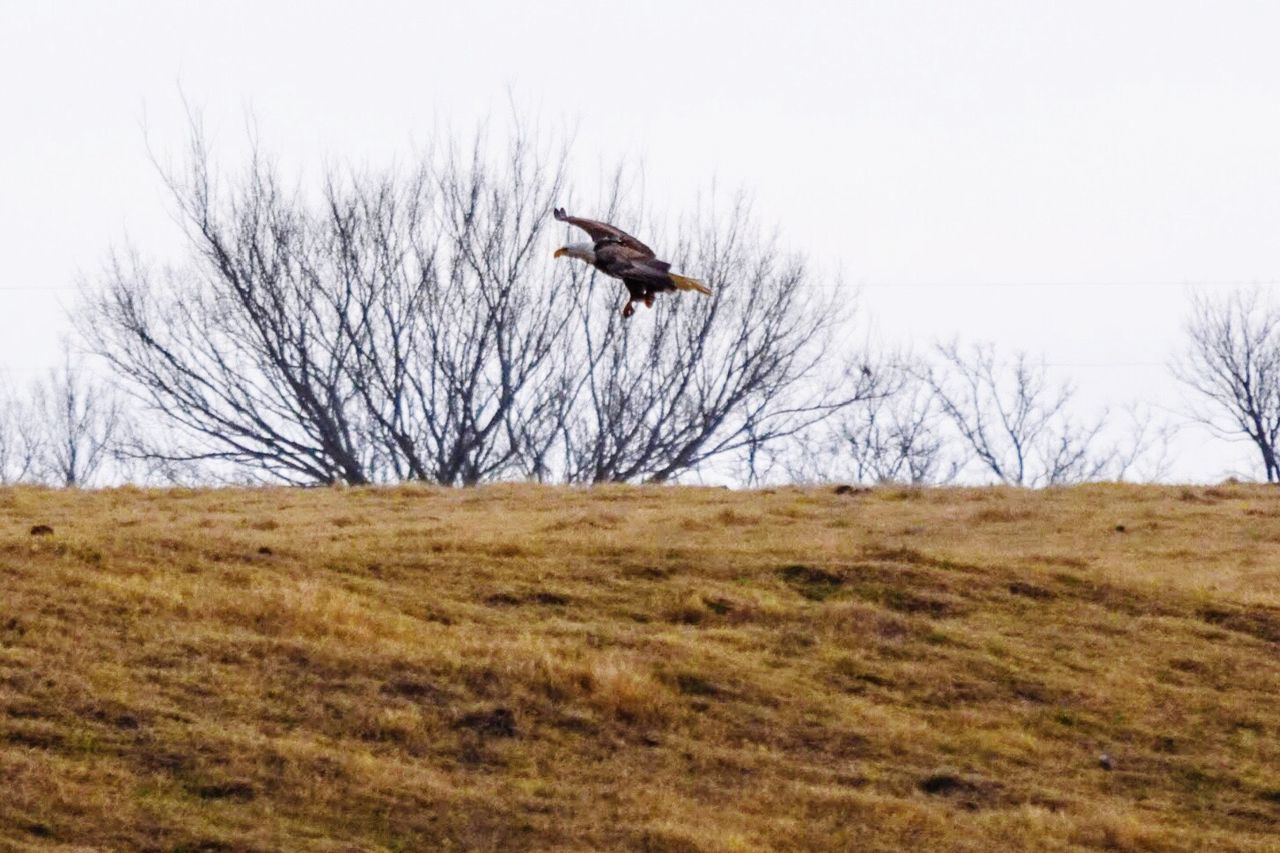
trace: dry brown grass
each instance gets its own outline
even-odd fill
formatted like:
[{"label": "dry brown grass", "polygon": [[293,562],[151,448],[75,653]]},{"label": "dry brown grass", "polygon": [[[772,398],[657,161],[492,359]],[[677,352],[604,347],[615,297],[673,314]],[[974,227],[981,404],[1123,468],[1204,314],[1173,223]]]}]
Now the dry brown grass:
[{"label": "dry brown grass", "polygon": [[748,493],[686,488],[542,488],[64,492],[0,490],[0,847],[19,849],[292,850],[555,849],[1280,850],[1280,490],[1234,485],[1207,489],[1094,486],[1065,490],[774,490]]}]

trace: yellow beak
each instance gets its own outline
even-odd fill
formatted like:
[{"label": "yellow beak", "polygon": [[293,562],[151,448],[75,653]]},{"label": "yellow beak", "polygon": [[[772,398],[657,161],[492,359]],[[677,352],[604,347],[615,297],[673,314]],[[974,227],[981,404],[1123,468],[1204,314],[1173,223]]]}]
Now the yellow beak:
[{"label": "yellow beak", "polygon": [[553,256],[555,258],[557,258],[568,255],[568,249],[563,247],[556,250]]}]

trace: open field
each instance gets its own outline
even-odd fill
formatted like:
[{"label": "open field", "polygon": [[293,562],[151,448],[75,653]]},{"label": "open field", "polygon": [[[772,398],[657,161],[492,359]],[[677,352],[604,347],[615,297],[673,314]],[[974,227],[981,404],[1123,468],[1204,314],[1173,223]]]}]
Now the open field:
[{"label": "open field", "polygon": [[0,849],[309,850],[537,849],[760,850],[812,849],[1280,850],[1280,489],[1229,485],[1205,489],[1099,486],[1037,492],[1002,489],[735,492],[692,488],[542,488],[56,492],[0,490]]}]

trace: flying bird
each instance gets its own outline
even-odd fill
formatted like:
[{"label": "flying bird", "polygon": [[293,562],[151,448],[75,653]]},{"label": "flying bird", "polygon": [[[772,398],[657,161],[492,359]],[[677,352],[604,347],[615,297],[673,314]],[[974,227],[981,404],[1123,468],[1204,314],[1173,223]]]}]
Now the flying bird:
[{"label": "flying bird", "polygon": [[607,275],[622,280],[629,292],[629,298],[622,310],[623,318],[630,317],[634,312],[634,303],[641,301],[651,309],[656,293],[679,290],[694,291],[707,295],[712,291],[698,280],[670,272],[671,263],[657,259],[653,250],[634,237],[609,224],[583,218],[568,216],[563,208],[556,208],[553,213],[556,219],[581,228],[591,237],[592,242],[572,243],[556,250],[554,257],[571,257],[585,261]]}]

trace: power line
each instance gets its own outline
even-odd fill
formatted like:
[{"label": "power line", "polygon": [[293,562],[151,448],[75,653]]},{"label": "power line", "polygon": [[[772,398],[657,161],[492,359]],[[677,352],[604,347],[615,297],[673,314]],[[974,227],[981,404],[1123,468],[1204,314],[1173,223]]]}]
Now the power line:
[{"label": "power line", "polygon": [[[1170,366],[1168,362],[1142,361],[1118,361],[1064,362],[1043,362],[1035,361],[1031,366],[1060,369],[1157,369],[1166,370]],[[56,368],[58,364],[6,363],[0,360],[0,371],[40,372]],[[1001,368],[1013,366],[1017,362],[1009,361],[998,361],[994,365]]]},{"label": "power line", "polygon": [[1100,362],[1078,363],[1061,363],[1045,362],[1042,366],[1054,368],[1093,369],[1132,368],[1167,368],[1169,364],[1160,362]]},{"label": "power line", "polygon": [[916,288],[959,289],[977,287],[1037,288],[1060,287],[1104,287],[1109,288],[1128,287],[1273,287],[1280,284],[1280,280],[1260,279],[1245,280],[1183,280],[1176,282],[858,282],[853,287],[886,287],[907,289]]},{"label": "power line", "polygon": [[[1253,280],[1108,281],[976,281],[944,282],[940,281],[872,282],[863,281],[850,284],[812,284],[803,286],[811,289],[860,288],[928,289],[1006,288],[1012,289],[1029,288],[1039,289],[1050,288],[1152,288],[1211,287],[1272,287],[1280,285],[1280,280]],[[62,292],[80,290],[75,286],[53,286],[14,285],[0,287],[0,292]]]}]

